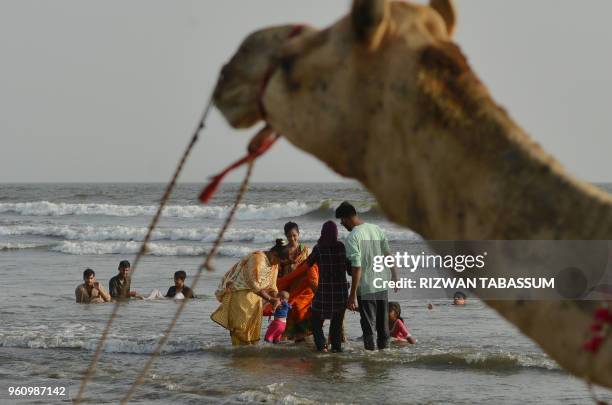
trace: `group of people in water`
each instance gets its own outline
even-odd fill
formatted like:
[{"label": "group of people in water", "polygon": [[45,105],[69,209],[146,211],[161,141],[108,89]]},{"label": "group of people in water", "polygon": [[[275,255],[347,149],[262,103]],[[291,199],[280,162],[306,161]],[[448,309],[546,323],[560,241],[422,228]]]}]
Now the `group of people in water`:
[{"label": "group of people in water", "polygon": [[[320,237],[312,249],[301,243],[299,226],[293,222],[286,223],[283,230],[287,240],[277,239],[274,246],[266,251],[255,251],[245,256],[226,272],[214,294],[221,305],[211,314],[211,319],[228,330],[233,345],[249,345],[260,341],[262,321],[265,316],[273,318],[268,326],[264,340],[270,343],[279,343],[283,340],[304,341],[308,335],[312,335],[317,349],[322,352],[341,352],[346,339],[344,319],[346,309],[359,312],[364,348],[370,350],[388,348],[391,339],[416,344],[402,317],[400,303],[389,301],[387,288],[377,288],[373,278],[397,280],[395,267],[381,273],[373,271],[373,257],[390,255],[389,243],[383,230],[377,225],[364,222],[350,203],[344,202],[335,209],[335,216],[349,233],[345,244],[338,239],[338,226],[331,219],[322,225]],[[170,298],[178,299],[195,298],[194,292],[185,285],[186,272],[175,271],[173,284],[164,296],[156,289],[147,297],[142,296],[130,288],[130,262],[124,260],[119,263],[118,274],[109,281],[109,293],[97,282],[93,269],[86,269],[83,274],[83,283],[76,288],[76,303],[92,303],[133,298]],[[459,306],[465,303],[465,294],[457,292],[453,302]],[[330,320],[328,339],[323,330],[324,320]]]},{"label": "group of people in water", "polygon": [[[77,303],[95,303],[110,302],[114,300],[123,300],[131,298],[146,299],[137,292],[131,290],[131,280],[130,276],[131,266],[130,262],[126,260],[122,260],[119,264],[118,269],[118,274],[110,279],[108,292],[96,279],[94,270],[88,268],[83,273],[83,283],[76,287],[75,294]],[[172,298],[176,299],[195,298],[193,292],[189,287],[185,285],[186,273],[181,270],[174,272],[174,285],[170,287],[164,296],[155,288],[147,298]]]},{"label": "group of people in water", "polygon": [[[389,301],[387,288],[377,288],[372,281],[376,277],[385,277],[397,280],[395,268],[389,269],[389,274],[374,273],[372,265],[375,256],[390,254],[388,241],[382,229],[376,225],[364,222],[359,216],[354,206],[344,201],[335,211],[335,216],[349,232],[345,244],[338,239],[338,227],[334,221],[328,221],[323,224],[317,244],[311,249],[299,242],[299,226],[292,221],[284,225],[284,232],[287,240],[278,239],[273,247],[266,251],[256,251],[249,254],[233,266],[224,276],[215,294],[221,305],[211,316],[213,320],[228,330],[233,344],[242,346],[260,341],[262,315],[274,316],[265,335],[266,342],[279,343],[283,338],[299,342],[312,333],[317,349],[322,352],[341,352],[345,336],[343,324],[346,309],[359,312],[365,350],[386,349],[391,338],[415,343],[402,318],[399,303]],[[324,336],[323,327],[324,320],[330,320],[329,339]],[[351,284],[347,279],[347,275],[351,277]]]}]

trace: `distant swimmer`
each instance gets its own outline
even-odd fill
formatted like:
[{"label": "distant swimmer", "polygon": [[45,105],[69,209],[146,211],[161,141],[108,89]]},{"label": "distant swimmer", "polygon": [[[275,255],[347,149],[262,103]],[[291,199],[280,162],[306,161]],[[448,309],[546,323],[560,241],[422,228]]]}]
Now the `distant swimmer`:
[{"label": "distant swimmer", "polygon": [[453,305],[465,305],[466,303],[467,298],[466,294],[460,291],[456,291],[453,297]]},{"label": "distant swimmer", "polygon": [[119,264],[118,268],[119,274],[113,277],[109,282],[109,286],[110,294],[113,299],[126,299],[132,297],[143,299],[136,291],[130,291],[131,279],[129,275],[131,268],[130,262],[126,260],[122,260]]},{"label": "distant swimmer", "polygon": [[181,270],[174,272],[174,281],[175,285],[169,288],[165,297],[168,298],[180,299],[185,298],[196,298],[193,292],[189,287],[185,286],[186,272]]},{"label": "distant swimmer", "polygon": [[95,272],[91,269],[87,268],[83,273],[83,277],[84,283],[78,286],[75,291],[76,299],[76,303],[98,303],[109,302],[111,301],[111,297],[107,291],[102,287],[95,277]]}]

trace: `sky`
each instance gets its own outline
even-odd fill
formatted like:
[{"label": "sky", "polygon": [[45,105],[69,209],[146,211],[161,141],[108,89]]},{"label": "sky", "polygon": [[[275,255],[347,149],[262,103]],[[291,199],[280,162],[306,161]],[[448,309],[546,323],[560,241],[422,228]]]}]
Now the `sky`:
[{"label": "sky", "polygon": [[[167,182],[206,103],[222,64],[229,59],[245,36],[256,29],[275,24],[302,22],[323,28],[348,12],[350,0],[246,0],[200,1],[116,0],[95,1],[85,0],[0,0],[0,182]],[[574,174],[587,181],[612,182],[612,76],[612,27],[607,23],[612,13],[611,0],[456,0],[459,19],[455,38],[482,81],[488,85],[496,101],[540,144]],[[229,127],[215,109],[180,181],[204,182],[206,178],[243,154],[254,129],[238,131]],[[256,164],[253,181],[287,182],[344,181],[322,163],[283,140]],[[239,180],[241,174],[236,172],[228,180]]]}]

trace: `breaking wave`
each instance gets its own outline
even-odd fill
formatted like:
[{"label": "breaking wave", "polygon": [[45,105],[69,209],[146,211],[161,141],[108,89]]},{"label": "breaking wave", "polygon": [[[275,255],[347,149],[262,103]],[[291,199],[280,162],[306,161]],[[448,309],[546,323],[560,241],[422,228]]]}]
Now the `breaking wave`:
[{"label": "breaking wave", "polygon": [[[25,216],[51,216],[90,215],[124,217],[153,216],[158,206],[152,205],[124,205],[93,203],[89,204],[81,203],[55,203],[47,201],[33,201],[35,202],[0,203],[0,213],[12,213]],[[307,203],[294,200],[282,203],[252,204],[241,204],[236,214],[237,220],[257,220],[305,217],[317,219],[334,218],[334,210],[338,203],[328,200],[321,203]],[[194,205],[170,205],[165,208],[163,212],[164,217],[222,219],[228,215],[231,207],[226,205],[218,206]],[[380,218],[384,217],[376,204],[367,204],[357,207],[361,214],[367,218]]]},{"label": "breaking wave", "polygon": [[18,250],[27,249],[35,249],[47,246],[47,244],[27,243],[19,243],[7,242],[9,243],[0,242],[0,251]]},{"label": "breaking wave", "polygon": [[[32,330],[19,330],[11,332],[0,332],[0,347],[10,347],[40,349],[79,349],[94,351],[98,343],[98,335],[86,333],[85,325],[73,324],[54,331],[45,326]],[[111,353],[151,354],[155,351],[160,336],[138,337],[119,335],[110,335],[107,340],[103,349],[104,352]],[[199,351],[205,349],[210,343],[194,341],[186,341],[180,338],[170,339],[163,349],[161,353],[174,353]]]},{"label": "breaking wave", "polygon": [[[466,350],[457,349],[425,351],[413,348],[409,350],[393,349],[378,353],[374,356],[364,350],[359,342],[353,344],[337,357],[347,362],[380,362],[413,367],[475,369],[505,371],[527,368],[533,368],[551,371],[561,370],[557,364],[544,354],[535,352],[517,353],[502,351],[488,352],[474,349]],[[44,349],[71,348],[91,351],[95,350],[97,342],[97,334],[90,331],[83,325],[76,323],[52,330],[47,326],[9,331],[0,331],[0,347],[14,347]],[[212,341],[195,337],[178,337],[170,339],[162,353],[196,352],[201,351],[225,355],[229,354],[240,357],[260,357],[264,360],[284,359],[288,357],[309,358],[313,361],[320,359],[327,361],[328,357],[312,351],[310,347],[296,346],[292,344],[283,344],[276,346],[258,345],[250,347],[233,347],[227,342]],[[154,351],[160,335],[155,334],[144,336],[111,335],[105,344],[104,351],[110,353],[150,354]]]},{"label": "breaking wave", "polygon": [[410,356],[400,362],[420,366],[462,367],[473,369],[500,370],[506,370],[520,368],[538,368],[550,370],[556,370],[560,368],[556,363],[545,355],[540,353],[514,353],[501,351],[497,352],[484,352],[473,350],[457,350],[448,352],[440,351],[432,351]]},{"label": "breaking wave", "polygon": [[268,385],[260,389],[247,390],[236,394],[232,394],[229,398],[229,402],[234,403],[261,403],[285,405],[311,405],[318,404],[319,402],[300,396],[295,393],[288,393],[286,388],[284,388],[284,383],[281,382]]},{"label": "breaking wave", "polygon": [[[15,226],[0,226],[0,236],[21,236],[25,235],[36,236],[59,237],[67,240],[84,241],[142,241],[147,231],[147,227],[137,227],[120,225],[106,226],[58,225],[19,225]],[[219,228],[213,227],[206,227],[202,228],[157,228],[152,235],[151,240],[158,241],[164,240],[177,241],[212,242],[218,237]],[[270,229],[240,227],[226,230],[224,240],[230,242],[272,243],[275,239],[283,236],[281,229],[275,231]],[[318,234],[304,230],[301,235],[303,241],[313,241],[318,238]]]},{"label": "breaking wave", "polygon": [[[49,248],[52,251],[76,255],[94,255],[117,254],[135,254],[140,250],[141,242],[79,242],[65,241]],[[208,247],[188,245],[170,245],[155,243],[149,243],[148,248],[148,254],[155,256],[200,256],[206,254],[210,248]],[[253,251],[254,247],[222,245],[219,249],[218,254],[223,256],[240,258]]]},{"label": "breaking wave", "polygon": [[[0,213],[13,213],[26,216],[55,216],[78,215],[95,215],[125,217],[146,216],[153,216],[158,206],[152,205],[123,205],[94,203],[90,204],[56,203],[45,201],[35,202],[7,203],[0,203]],[[251,204],[241,204],[236,214],[237,220],[264,219],[275,219],[300,216],[312,210],[312,207],[305,203],[296,201],[291,201],[284,203],[275,203],[259,205]],[[163,212],[164,217],[221,219],[228,216],[231,206],[179,205],[170,205],[165,208]]]},{"label": "breaking wave", "polygon": [[[140,227],[120,225],[104,226],[70,225],[13,225],[11,226],[0,226],[0,236],[38,236],[60,238],[71,241],[142,241],[147,231],[147,227]],[[151,240],[156,241],[186,241],[212,243],[218,236],[219,228],[213,227],[205,227],[201,228],[159,228],[154,231]],[[224,240],[228,242],[243,242],[267,244],[272,242],[277,238],[283,237],[281,229],[268,229],[244,227],[229,228],[225,235]],[[395,241],[404,240],[417,240],[419,236],[407,230],[388,229],[386,233],[389,240]],[[313,243],[319,238],[319,230],[301,228],[301,241]]]}]

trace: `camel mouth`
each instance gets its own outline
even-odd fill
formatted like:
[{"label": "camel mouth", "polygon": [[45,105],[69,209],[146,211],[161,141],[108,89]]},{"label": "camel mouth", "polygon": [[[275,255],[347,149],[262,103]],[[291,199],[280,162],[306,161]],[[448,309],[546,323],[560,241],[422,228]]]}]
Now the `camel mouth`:
[{"label": "camel mouth", "polygon": [[295,37],[297,25],[283,25],[259,30],[249,35],[240,46],[238,50],[224,66],[221,71],[214,91],[213,100],[215,104],[233,128],[246,128],[252,126],[264,118],[260,100],[268,78],[276,69],[280,61],[281,51],[286,44]]}]

